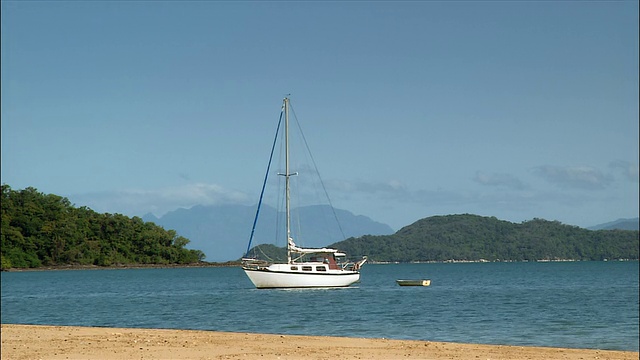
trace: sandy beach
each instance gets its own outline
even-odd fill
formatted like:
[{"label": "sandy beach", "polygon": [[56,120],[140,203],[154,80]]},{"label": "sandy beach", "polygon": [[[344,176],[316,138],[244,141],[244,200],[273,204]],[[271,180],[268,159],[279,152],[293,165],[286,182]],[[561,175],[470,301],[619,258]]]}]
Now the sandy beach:
[{"label": "sandy beach", "polygon": [[472,360],[517,359],[538,360],[549,359],[573,359],[577,360],[596,359],[627,360],[640,358],[638,352],[488,345],[465,344],[421,341],[280,335],[181,330],[137,329],[24,325],[1,324],[1,360],[79,359],[372,359],[467,359]]}]

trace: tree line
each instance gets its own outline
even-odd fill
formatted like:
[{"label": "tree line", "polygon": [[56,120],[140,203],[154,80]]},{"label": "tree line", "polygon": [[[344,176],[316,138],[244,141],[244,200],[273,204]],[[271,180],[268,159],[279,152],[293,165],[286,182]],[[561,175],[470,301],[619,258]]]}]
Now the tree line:
[{"label": "tree line", "polygon": [[451,260],[466,261],[529,261],[552,260],[589,260],[622,259],[639,260],[640,232],[636,230],[589,230],[542,219],[535,219],[518,224],[491,217],[464,214],[460,215],[436,216],[423,219],[401,229],[393,235],[377,236],[370,235],[349,239],[329,245],[354,256],[367,255],[371,261],[392,262],[447,261]]},{"label": "tree line", "polygon": [[1,264],[2,270],[13,268],[37,268],[43,266],[70,265],[94,265],[101,266],[143,264],[190,264],[202,261],[205,256],[202,251],[186,249],[189,240],[179,235],[173,230],[166,230],[150,222],[145,222],[139,217],[130,218],[120,214],[98,213],[86,207],[74,207],[68,199],[57,195],[40,193],[34,188],[30,187],[18,191],[3,183],[1,203]]}]

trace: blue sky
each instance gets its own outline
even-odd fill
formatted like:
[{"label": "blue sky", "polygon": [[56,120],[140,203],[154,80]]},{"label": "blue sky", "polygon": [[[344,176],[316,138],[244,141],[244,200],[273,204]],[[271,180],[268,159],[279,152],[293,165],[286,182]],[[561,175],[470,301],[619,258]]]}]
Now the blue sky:
[{"label": "blue sky", "polygon": [[2,1],[1,181],[16,190],[28,187],[68,197],[74,204],[99,211],[141,216],[150,211],[159,216],[173,209],[201,204],[256,204],[282,98],[289,93],[334,206],[387,224],[397,229],[427,216],[472,213],[517,222],[539,218],[585,227],[619,219],[639,216],[638,1],[482,2],[353,1],[349,2],[103,1]]}]

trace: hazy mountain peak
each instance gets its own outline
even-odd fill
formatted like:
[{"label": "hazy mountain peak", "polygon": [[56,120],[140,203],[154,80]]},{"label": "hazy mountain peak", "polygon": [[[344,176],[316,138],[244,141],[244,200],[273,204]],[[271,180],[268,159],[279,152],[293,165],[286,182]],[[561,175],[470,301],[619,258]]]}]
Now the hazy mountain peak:
[{"label": "hazy mountain peak", "polygon": [[[149,213],[142,218],[146,221],[151,221],[168,229],[174,229],[181,235],[191,240],[187,247],[204,251],[207,261],[226,261],[240,259],[247,247],[256,210],[256,206],[232,205],[198,205],[188,209],[181,208],[170,212],[158,218]],[[309,247],[321,247],[351,237],[366,235],[386,235],[394,232],[390,226],[375,221],[363,215],[355,215],[347,210],[335,209],[335,215],[340,223],[340,228],[328,229],[326,222],[319,219],[334,218],[330,205],[311,205],[297,208],[292,210],[304,226],[303,230],[295,240],[299,245]],[[256,229],[253,245],[264,243],[272,243],[278,233],[274,220],[279,213],[273,208],[263,204]],[[275,245],[284,246],[284,243]]]},{"label": "hazy mountain peak", "polygon": [[612,230],[616,229],[623,230],[640,230],[640,218],[636,217],[637,218],[623,218],[610,222],[593,226],[588,228],[590,230]]}]

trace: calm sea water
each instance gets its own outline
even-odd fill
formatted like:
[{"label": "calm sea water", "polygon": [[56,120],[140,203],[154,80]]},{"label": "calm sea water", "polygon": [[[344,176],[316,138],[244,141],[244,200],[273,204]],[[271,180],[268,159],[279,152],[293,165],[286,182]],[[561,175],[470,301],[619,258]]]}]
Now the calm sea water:
[{"label": "calm sea water", "polygon": [[[350,288],[301,290],[256,290],[240,268],[133,269],[24,272],[1,272],[1,323],[190,329],[264,333],[406,339],[457,342],[625,350],[638,351],[639,325],[639,262],[556,262],[546,263],[368,264],[363,268],[361,282]],[[432,282],[430,287],[398,287],[394,280],[429,278]]]}]

